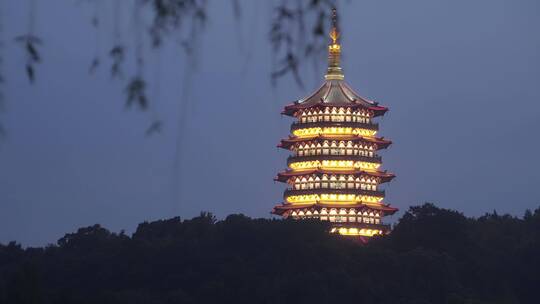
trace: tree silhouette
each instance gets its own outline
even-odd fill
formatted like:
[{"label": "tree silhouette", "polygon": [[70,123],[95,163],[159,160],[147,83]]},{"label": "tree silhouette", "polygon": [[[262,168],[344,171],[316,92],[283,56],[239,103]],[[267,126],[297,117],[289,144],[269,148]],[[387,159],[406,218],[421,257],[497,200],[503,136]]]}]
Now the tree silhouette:
[{"label": "tree silhouette", "polygon": [[242,215],[232,215],[218,222],[210,212],[188,220],[177,218],[141,223],[132,236],[113,233],[98,225],[82,228],[61,238],[57,244],[42,248],[22,248],[14,243],[0,246],[0,303],[217,303],[334,303],[338,301],[371,303],[537,303],[536,288],[540,279],[540,208],[521,218],[506,215],[488,214],[479,218],[469,218],[456,211],[438,208],[431,203],[410,208],[395,226],[391,234],[371,241],[367,245],[328,233],[327,223],[315,221],[252,219]]}]

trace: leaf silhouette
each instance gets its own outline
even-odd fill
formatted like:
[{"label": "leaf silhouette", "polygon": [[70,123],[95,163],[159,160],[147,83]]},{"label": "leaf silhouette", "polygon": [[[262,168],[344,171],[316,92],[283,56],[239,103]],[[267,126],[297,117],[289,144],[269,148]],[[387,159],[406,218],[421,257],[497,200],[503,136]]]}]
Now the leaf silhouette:
[{"label": "leaf silhouette", "polygon": [[147,129],[145,133],[146,133],[146,136],[150,136],[154,134],[155,133],[161,133],[162,131],[163,124],[161,120],[157,120],[153,122],[152,123]]},{"label": "leaf silhouette", "polygon": [[272,22],[269,38],[273,48],[274,55],[278,57],[279,63],[271,74],[272,83],[275,85],[278,79],[291,73],[298,86],[303,87],[303,83],[301,79],[300,70],[301,65],[309,58],[314,60],[318,60],[318,56],[325,48],[327,41],[324,34],[328,31],[326,27],[330,20],[329,13],[336,5],[336,0],[313,0],[309,1],[284,1],[277,5]]},{"label": "leaf silhouette", "polygon": [[111,67],[111,75],[114,77],[122,77],[123,75],[121,67],[124,61],[125,55],[125,49],[124,47],[120,45],[116,45],[110,50],[109,54],[113,61],[113,63]]},{"label": "leaf silhouette", "polygon": [[100,64],[100,59],[97,57],[95,57],[92,61],[89,68],[89,73],[92,74],[96,71]]},{"label": "leaf silhouette", "polygon": [[35,79],[35,74],[34,69],[32,64],[27,64],[26,67],[26,73],[28,78],[31,83],[34,83]]},{"label": "leaf silhouette", "polygon": [[128,108],[135,104],[142,110],[147,110],[148,104],[145,92],[146,88],[146,82],[140,76],[136,76],[129,82],[126,88],[127,97],[126,104]]},{"label": "leaf silhouette", "polygon": [[31,34],[28,34],[15,37],[15,41],[23,45],[26,53],[27,59],[25,67],[26,73],[30,83],[35,83],[35,64],[40,63],[41,61],[41,57],[38,50],[37,46],[41,44],[41,39],[38,37]]},{"label": "leaf silhouette", "polygon": [[40,62],[40,56],[36,48],[32,42],[28,41],[26,44],[26,48],[31,60],[34,62]]}]

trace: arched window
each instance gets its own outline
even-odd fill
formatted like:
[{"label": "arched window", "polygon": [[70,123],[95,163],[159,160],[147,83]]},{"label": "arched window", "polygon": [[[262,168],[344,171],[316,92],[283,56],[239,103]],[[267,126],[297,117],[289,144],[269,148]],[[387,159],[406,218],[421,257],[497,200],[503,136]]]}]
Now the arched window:
[{"label": "arched window", "polygon": [[354,178],[352,175],[349,175],[347,179],[347,188],[352,189],[356,188],[355,187]]}]

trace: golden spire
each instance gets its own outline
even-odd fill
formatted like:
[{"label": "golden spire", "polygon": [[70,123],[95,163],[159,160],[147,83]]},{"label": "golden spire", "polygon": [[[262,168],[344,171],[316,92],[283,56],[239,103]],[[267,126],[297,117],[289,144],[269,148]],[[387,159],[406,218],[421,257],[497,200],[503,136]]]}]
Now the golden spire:
[{"label": "golden spire", "polygon": [[332,29],[329,35],[333,42],[328,46],[328,65],[327,74],[325,75],[325,79],[330,80],[343,80],[344,76],[340,64],[341,46],[338,41],[340,35],[339,31],[337,27],[337,13],[335,7],[332,10]]}]

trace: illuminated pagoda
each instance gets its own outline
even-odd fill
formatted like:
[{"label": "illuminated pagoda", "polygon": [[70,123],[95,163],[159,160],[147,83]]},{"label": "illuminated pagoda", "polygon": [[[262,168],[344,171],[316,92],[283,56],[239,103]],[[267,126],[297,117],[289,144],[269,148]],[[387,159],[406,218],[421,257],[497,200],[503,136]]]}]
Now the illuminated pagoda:
[{"label": "illuminated pagoda", "polygon": [[378,185],[388,182],[394,178],[394,174],[381,170],[382,158],[377,155],[377,151],[388,147],[392,142],[376,135],[379,126],[374,119],[385,114],[388,109],[362,97],[355,93],[344,80],[344,76],[340,63],[341,48],[335,10],[333,10],[333,26],[330,36],[332,41],[328,48],[328,67],[324,83],[316,92],[285,107],[282,114],[297,118],[291,127],[291,136],[281,141],[278,147],[292,151],[292,155],[287,160],[288,169],[278,174],[275,180],[286,183],[290,186],[284,193],[284,202],[274,207],[272,213],[286,218],[301,219],[315,218],[332,223],[331,232],[358,237],[364,241],[375,235],[390,233],[390,226],[382,223],[383,216],[394,214],[398,209],[382,202],[386,193]]}]

